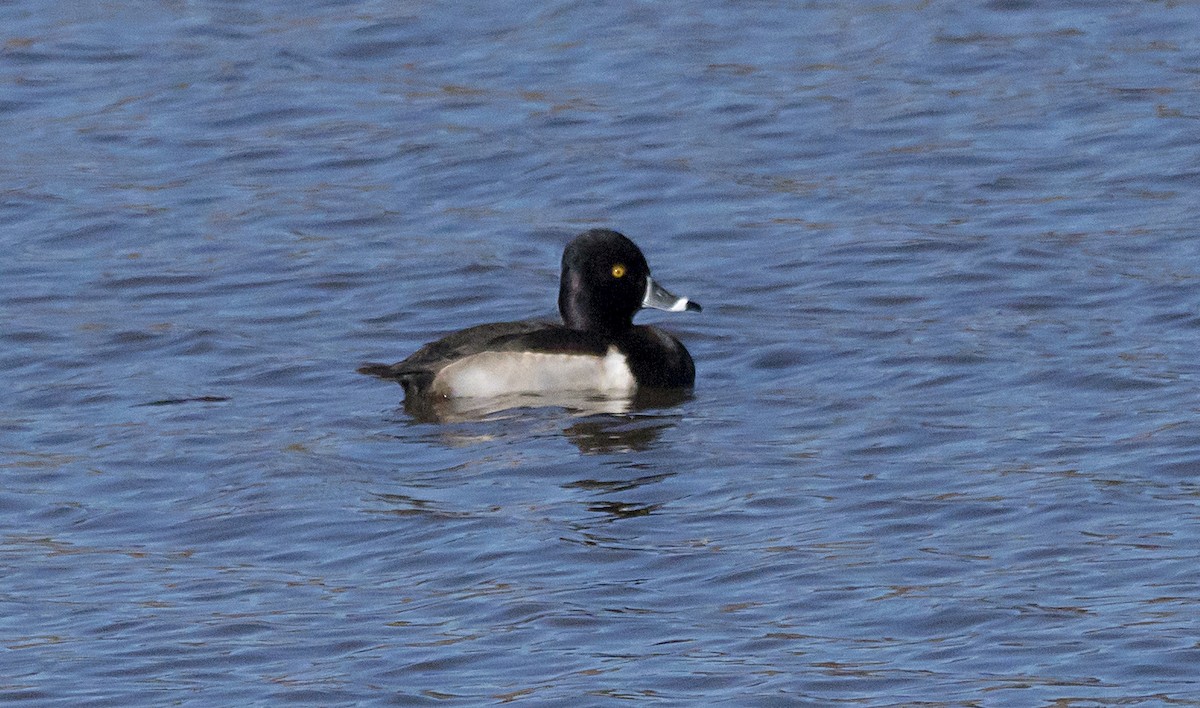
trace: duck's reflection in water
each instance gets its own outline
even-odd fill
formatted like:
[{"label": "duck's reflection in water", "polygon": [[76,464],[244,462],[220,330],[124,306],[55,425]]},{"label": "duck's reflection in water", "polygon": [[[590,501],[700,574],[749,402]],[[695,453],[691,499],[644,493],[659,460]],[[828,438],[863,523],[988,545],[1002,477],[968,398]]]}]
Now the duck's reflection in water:
[{"label": "duck's reflection in water", "polygon": [[[562,430],[563,435],[585,454],[597,454],[650,449],[663,432],[674,425],[674,416],[664,414],[665,410],[678,405],[691,398],[690,390],[643,390],[630,397],[607,397],[590,394],[561,393],[550,395],[536,395],[524,394],[490,398],[460,398],[454,399],[406,398],[404,409],[416,423],[439,423],[500,422],[527,416],[532,409],[555,408],[565,410],[575,421]],[[463,432],[464,442],[479,439],[479,431]],[[655,414],[637,415],[644,412]]]}]

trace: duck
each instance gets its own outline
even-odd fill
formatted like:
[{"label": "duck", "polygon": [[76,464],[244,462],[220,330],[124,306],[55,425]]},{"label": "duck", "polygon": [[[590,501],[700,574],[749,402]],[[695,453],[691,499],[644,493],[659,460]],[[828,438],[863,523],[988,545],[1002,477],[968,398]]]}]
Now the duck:
[{"label": "duck", "polygon": [[487,398],[517,395],[548,395],[573,394],[624,397],[656,390],[691,390],[695,381],[695,363],[685,346],[675,337],[653,326],[632,324],[635,313],[646,307],[672,312],[703,311],[698,302],[672,294],[652,278],[645,256],[634,242],[615,230],[595,228],[578,235],[566,246],[562,257],[558,301],[561,322],[521,321],[483,324],[456,331],[426,345],[396,364],[366,363],[357,372],[399,382],[404,388],[406,403]]}]

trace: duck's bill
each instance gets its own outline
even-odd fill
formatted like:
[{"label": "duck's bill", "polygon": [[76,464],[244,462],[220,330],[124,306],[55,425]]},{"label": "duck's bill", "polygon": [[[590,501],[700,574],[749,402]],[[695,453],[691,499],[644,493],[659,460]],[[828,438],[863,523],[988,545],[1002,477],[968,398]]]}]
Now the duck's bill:
[{"label": "duck's bill", "polygon": [[702,311],[701,305],[684,297],[678,297],[671,293],[647,276],[647,285],[642,306],[673,312],[681,312],[686,310],[695,311]]}]

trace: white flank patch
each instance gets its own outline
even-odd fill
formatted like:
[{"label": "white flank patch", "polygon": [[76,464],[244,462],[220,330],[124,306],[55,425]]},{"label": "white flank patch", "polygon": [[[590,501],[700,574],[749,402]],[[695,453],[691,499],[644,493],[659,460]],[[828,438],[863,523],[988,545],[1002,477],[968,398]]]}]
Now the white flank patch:
[{"label": "white flank patch", "polygon": [[631,394],[637,385],[623,355],[611,346],[605,356],[576,355],[518,352],[486,352],[466,357],[442,369],[436,377],[433,387],[434,392],[451,398],[472,397],[492,397],[520,393],[552,393],[562,391],[591,391],[612,395]]}]

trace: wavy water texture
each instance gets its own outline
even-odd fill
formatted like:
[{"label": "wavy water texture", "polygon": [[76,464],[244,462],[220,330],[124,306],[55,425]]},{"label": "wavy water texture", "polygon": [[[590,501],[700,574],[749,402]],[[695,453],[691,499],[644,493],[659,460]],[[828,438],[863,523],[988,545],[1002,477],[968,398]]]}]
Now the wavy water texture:
[{"label": "wavy water texture", "polygon": [[[723,3],[682,7],[641,3],[46,3],[0,3],[0,396],[0,701],[41,705],[482,705],[1193,705],[1200,696],[1200,543],[1197,363],[1200,201],[1196,200],[1200,7],[1192,3]],[[642,315],[686,341],[699,370],[694,395],[643,407],[522,406],[436,425],[406,415],[398,387],[354,374],[361,361],[396,361],[446,331],[490,321],[553,316],[561,246],[575,233],[597,225],[623,230],[643,247],[658,279],[706,306],[702,315]]]}]

